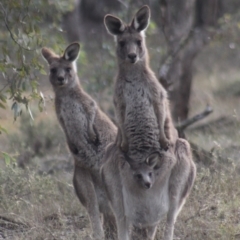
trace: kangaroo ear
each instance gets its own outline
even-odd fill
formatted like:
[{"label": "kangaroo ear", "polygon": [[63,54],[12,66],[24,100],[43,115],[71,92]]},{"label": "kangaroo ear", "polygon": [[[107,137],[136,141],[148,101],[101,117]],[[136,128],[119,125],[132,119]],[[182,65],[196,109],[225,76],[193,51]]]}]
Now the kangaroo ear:
[{"label": "kangaroo ear", "polygon": [[143,31],[144,30],[148,27],[150,19],[150,8],[146,5],[142,7],[141,7],[135,15],[132,21],[131,26],[131,27],[139,32]]},{"label": "kangaroo ear", "polygon": [[112,35],[118,35],[124,32],[124,31],[126,27],[124,23],[118,18],[114,16],[108,14],[108,15],[105,16],[104,21],[105,26],[108,32]]},{"label": "kangaroo ear", "polygon": [[63,56],[64,59],[71,62],[75,61],[78,57],[80,49],[80,44],[78,43],[73,43],[71,44],[66,48],[64,53]]},{"label": "kangaroo ear", "polygon": [[43,57],[48,63],[48,64],[52,64],[51,63],[54,58],[58,58],[59,56],[55,54],[52,50],[49,49],[44,47],[41,52]]},{"label": "kangaroo ear", "polygon": [[160,157],[161,159],[161,157],[160,153],[156,152],[152,153],[146,160],[146,163],[152,168],[156,169],[160,168],[161,164]]}]

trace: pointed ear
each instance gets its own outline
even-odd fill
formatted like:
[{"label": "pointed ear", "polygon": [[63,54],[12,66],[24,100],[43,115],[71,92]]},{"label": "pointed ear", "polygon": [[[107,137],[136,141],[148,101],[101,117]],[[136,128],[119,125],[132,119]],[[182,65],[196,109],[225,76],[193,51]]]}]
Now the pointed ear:
[{"label": "pointed ear", "polygon": [[160,157],[161,159],[161,154],[157,152],[152,153],[146,160],[146,163],[152,168],[156,169],[160,168],[161,164]]},{"label": "pointed ear", "polygon": [[135,15],[132,21],[131,26],[131,27],[139,32],[143,31],[144,30],[148,27],[150,19],[150,8],[146,5],[142,7],[141,7]]},{"label": "pointed ear", "polygon": [[104,21],[105,26],[108,32],[112,35],[118,35],[124,32],[124,31],[126,27],[125,25],[122,21],[122,20],[114,16],[108,14],[108,15],[105,16]]},{"label": "pointed ear", "polygon": [[48,63],[48,64],[52,64],[51,63],[53,59],[58,57],[58,55],[56,55],[53,51],[49,49],[44,47],[41,52],[43,57]]},{"label": "pointed ear", "polygon": [[78,43],[73,43],[71,44],[66,48],[64,53],[63,56],[64,59],[71,62],[75,61],[78,57],[80,49],[80,44]]}]

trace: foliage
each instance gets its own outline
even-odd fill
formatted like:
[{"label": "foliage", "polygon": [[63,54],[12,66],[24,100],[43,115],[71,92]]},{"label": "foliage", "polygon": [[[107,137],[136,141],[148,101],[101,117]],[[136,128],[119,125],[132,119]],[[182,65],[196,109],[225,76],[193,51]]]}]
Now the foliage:
[{"label": "foliage", "polygon": [[44,96],[38,89],[39,74],[46,74],[41,59],[40,48],[51,41],[56,43],[56,45],[61,43],[63,31],[59,26],[63,13],[70,10],[73,6],[73,1],[54,1],[46,0],[42,1],[32,0],[4,0],[0,2],[0,40],[1,44],[0,55],[0,77],[1,81],[0,90],[0,108],[6,108],[7,104],[7,99],[11,100],[14,119],[21,115],[23,106],[25,106],[31,116],[32,116],[31,110],[28,103],[36,99],[39,103],[39,110],[43,110],[44,100]]},{"label": "foliage", "polygon": [[33,156],[44,156],[50,153],[65,153],[67,150],[65,141],[65,137],[57,122],[47,121],[39,120],[41,121],[32,121],[29,117],[29,115],[25,113],[20,117],[20,121],[19,132],[15,133],[9,133],[8,136],[9,143],[9,147],[11,147],[7,150],[16,154],[22,154],[27,151],[31,152]]},{"label": "foliage", "polygon": [[7,153],[3,151],[1,153],[4,159],[6,165],[9,165],[15,162],[16,161],[14,157],[11,156]]}]

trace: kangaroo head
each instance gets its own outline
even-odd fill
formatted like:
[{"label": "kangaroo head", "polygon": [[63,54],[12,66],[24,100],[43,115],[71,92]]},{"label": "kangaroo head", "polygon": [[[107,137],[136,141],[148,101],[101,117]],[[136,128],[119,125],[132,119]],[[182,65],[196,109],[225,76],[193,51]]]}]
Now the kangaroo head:
[{"label": "kangaroo head", "polygon": [[59,56],[49,49],[47,48],[42,48],[42,55],[47,62],[48,62],[50,70],[50,74],[49,78],[51,83],[54,88],[54,89],[68,85],[71,85],[76,82],[76,64],[75,62],[78,57],[80,46],[78,43],[71,43],[65,50],[63,56]]},{"label": "kangaroo head", "polygon": [[146,189],[150,189],[153,185],[155,183],[156,177],[157,177],[159,173],[159,169],[161,168],[161,156],[159,152],[154,152],[156,153],[152,153],[144,162],[140,163],[136,163],[132,161],[128,161],[129,165],[130,165],[130,169],[132,173],[132,176],[135,182],[142,188]]},{"label": "kangaroo head", "polygon": [[138,11],[133,18],[130,24],[126,24],[120,19],[114,16],[109,14],[105,16],[104,21],[106,28],[110,34],[116,36],[117,48],[117,56],[120,61],[129,63],[133,64],[139,61],[144,59],[146,54],[146,49],[144,35],[144,31],[148,26],[150,18],[150,10],[148,6],[142,6]]}]

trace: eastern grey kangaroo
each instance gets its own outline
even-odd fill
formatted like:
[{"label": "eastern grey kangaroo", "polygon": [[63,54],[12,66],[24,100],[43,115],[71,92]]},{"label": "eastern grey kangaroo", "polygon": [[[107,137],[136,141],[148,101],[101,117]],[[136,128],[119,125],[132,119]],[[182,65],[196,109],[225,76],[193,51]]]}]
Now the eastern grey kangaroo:
[{"label": "eastern grey kangaroo", "polygon": [[115,144],[110,144],[106,153],[106,161],[101,170],[102,178],[105,184],[109,199],[117,222],[118,236],[118,240],[129,240],[132,227],[139,230],[140,236],[138,239],[145,240],[153,240],[155,236],[157,226],[162,218],[167,214],[167,220],[164,235],[164,240],[173,240],[174,223],[189,194],[195,179],[196,171],[195,165],[192,159],[190,147],[187,141],[183,139],[177,139],[175,146],[175,159],[170,152],[162,154],[158,152],[154,152],[148,156],[144,162],[139,162],[131,161],[125,153]]},{"label": "eastern grey kangaroo", "polygon": [[107,145],[115,140],[117,131],[116,127],[110,120],[98,107],[96,103],[81,87],[75,68],[75,62],[78,57],[80,46],[78,43],[71,43],[66,49],[63,55],[59,56],[47,48],[42,48],[42,54],[49,64],[50,72],[49,78],[55,94],[55,106],[56,114],[65,134],[68,146],[75,160],[75,167],[73,179],[73,184],[78,197],[80,201],[87,210],[90,220],[93,232],[92,237],[97,240],[104,239],[104,233],[102,225],[101,216],[100,212],[103,213],[104,220],[114,221],[113,213],[111,216],[111,210],[107,203],[107,199],[101,179],[99,170],[103,162],[103,156]]},{"label": "eastern grey kangaroo", "polygon": [[118,71],[116,79],[114,95],[114,103],[116,110],[116,114],[119,127],[118,132],[117,143],[126,153],[129,149],[129,155],[136,156],[135,152],[141,152],[149,148],[161,148],[167,150],[170,144],[174,143],[173,135],[176,134],[172,121],[169,108],[169,103],[167,97],[167,93],[163,87],[159,82],[149,66],[148,57],[148,53],[145,42],[144,31],[148,26],[150,15],[150,10],[148,6],[143,6],[135,15],[131,23],[127,25],[120,19],[111,15],[105,15],[104,22],[109,33],[115,36],[117,44],[116,52],[118,63]]}]

